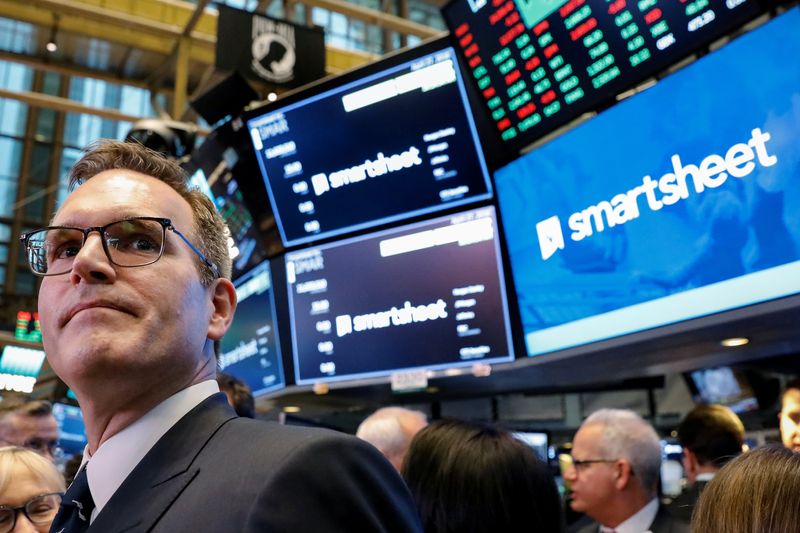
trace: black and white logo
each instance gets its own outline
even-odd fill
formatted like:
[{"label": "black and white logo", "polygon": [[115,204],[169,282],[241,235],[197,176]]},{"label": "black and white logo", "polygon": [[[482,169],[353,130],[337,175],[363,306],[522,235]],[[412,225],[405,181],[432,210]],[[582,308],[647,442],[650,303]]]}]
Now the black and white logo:
[{"label": "black and white logo", "polygon": [[254,17],[252,23],[252,42],[251,47],[253,71],[266,81],[280,83],[291,81],[295,75],[296,54],[294,28],[293,26],[261,17]]}]

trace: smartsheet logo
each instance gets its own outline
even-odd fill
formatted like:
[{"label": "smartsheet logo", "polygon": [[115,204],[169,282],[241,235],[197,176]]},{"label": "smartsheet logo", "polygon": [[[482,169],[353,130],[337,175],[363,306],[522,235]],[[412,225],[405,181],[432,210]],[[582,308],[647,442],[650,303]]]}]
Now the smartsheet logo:
[{"label": "smartsheet logo", "polygon": [[[751,131],[751,138],[746,141],[732,145],[724,155],[712,154],[705,157],[699,165],[684,164],[678,154],[671,155],[672,171],[655,180],[649,174],[643,177],[642,184],[582,210],[572,213],[567,220],[571,240],[577,242],[609,228],[624,224],[640,216],[640,208],[645,206],[652,211],[659,211],[665,206],[670,206],[689,198],[691,190],[696,194],[722,186],[729,177],[744,178],[750,175],[758,166],[771,167],[778,162],[777,156],[768,153],[767,143],[771,138],[771,134],[756,128]],[[560,220],[556,215],[536,223],[536,228],[542,259],[547,261],[558,250],[566,248]]]},{"label": "smartsheet logo", "polygon": [[558,249],[564,249],[565,245],[561,224],[558,216],[553,216],[536,224],[536,229],[539,241],[540,249],[543,260],[548,260]]}]

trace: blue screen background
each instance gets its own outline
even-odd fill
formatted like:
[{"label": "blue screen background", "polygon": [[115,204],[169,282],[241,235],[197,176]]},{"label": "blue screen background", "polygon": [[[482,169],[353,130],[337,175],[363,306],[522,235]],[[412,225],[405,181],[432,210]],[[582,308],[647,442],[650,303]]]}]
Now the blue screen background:
[{"label": "blue screen background", "polygon": [[[800,292],[800,137],[800,60],[800,9],[795,9],[738,39],[496,172],[495,180],[529,356],[544,353]],[[709,154],[724,154],[733,144],[748,142],[755,127],[771,134],[766,150],[779,161],[768,168],[757,163],[754,171],[741,179],[729,176],[725,184],[697,195],[690,184],[689,198],[654,212],[641,197],[639,217],[574,243],[566,224],[570,215],[642,184],[643,175],[658,178],[673,170],[670,158],[677,153],[683,163],[697,165]],[[566,245],[546,261],[542,258],[535,224],[556,215],[561,220]]]}]

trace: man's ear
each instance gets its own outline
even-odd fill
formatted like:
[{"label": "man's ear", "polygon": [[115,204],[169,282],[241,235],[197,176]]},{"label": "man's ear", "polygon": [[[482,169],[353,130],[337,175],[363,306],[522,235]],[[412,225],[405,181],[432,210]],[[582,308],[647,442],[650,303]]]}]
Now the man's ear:
[{"label": "man's ear", "polygon": [[622,491],[630,484],[633,473],[632,467],[628,461],[624,459],[619,459],[613,464],[615,480],[614,478],[615,489]]},{"label": "man's ear", "polygon": [[696,475],[699,466],[699,462],[696,455],[689,449],[684,447],[683,450],[684,457],[683,458],[683,464],[685,471],[687,477]]},{"label": "man's ear", "polygon": [[215,341],[222,339],[231,324],[237,304],[237,298],[235,288],[233,284],[230,280],[223,278],[218,278],[213,283],[208,290],[211,296],[210,302],[211,308],[211,315],[208,328],[208,338]]}]

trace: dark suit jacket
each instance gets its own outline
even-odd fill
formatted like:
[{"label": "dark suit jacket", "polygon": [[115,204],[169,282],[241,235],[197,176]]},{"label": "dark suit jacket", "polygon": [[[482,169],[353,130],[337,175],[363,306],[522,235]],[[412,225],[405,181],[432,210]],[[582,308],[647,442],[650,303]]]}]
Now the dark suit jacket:
[{"label": "dark suit jacket", "polygon": [[[651,533],[689,533],[689,525],[675,518],[667,511],[663,505],[660,506],[653,523],[650,527]],[[579,529],[577,533],[598,533],[600,530],[600,525],[596,522]]]},{"label": "dark suit jacket", "polygon": [[366,531],[385,532],[422,531],[413,500],[398,474],[376,449],[358,439],[331,431],[286,426],[237,417],[222,394],[216,394],[198,405],[163,436],[125,480],[88,529],[93,533],[149,532],[170,533],[210,533]]},{"label": "dark suit jacket", "polygon": [[690,523],[693,511],[697,504],[700,494],[708,483],[703,481],[698,481],[691,486],[686,488],[681,494],[674,498],[667,508],[672,515],[686,523]]}]

